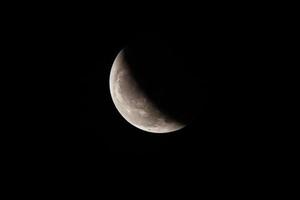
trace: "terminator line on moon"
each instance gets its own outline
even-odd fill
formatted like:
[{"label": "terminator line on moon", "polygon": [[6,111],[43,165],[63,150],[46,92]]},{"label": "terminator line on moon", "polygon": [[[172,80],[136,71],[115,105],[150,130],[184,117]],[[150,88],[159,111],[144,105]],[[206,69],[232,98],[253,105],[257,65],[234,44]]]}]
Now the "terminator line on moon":
[{"label": "terminator line on moon", "polygon": [[170,117],[161,111],[147,96],[143,90],[134,78],[131,73],[129,64],[126,61],[125,53],[126,49],[122,49],[119,53],[115,59],[111,69],[109,80],[109,84],[111,96],[115,106],[119,112],[129,123],[138,128],[145,131],[155,133],[167,133],[179,130],[186,126],[185,124],[174,119]]}]

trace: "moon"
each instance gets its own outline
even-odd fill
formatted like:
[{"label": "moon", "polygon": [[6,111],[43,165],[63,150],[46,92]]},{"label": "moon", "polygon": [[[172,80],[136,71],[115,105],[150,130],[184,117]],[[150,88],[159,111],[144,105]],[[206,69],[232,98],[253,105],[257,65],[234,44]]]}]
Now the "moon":
[{"label": "moon", "polygon": [[[203,103],[203,97],[201,75],[194,70],[201,67],[202,60],[199,59],[195,61],[192,58],[186,56],[186,48],[177,48],[177,42],[169,42],[164,36],[163,38],[153,35],[145,35],[128,45],[119,52],[113,62],[109,77],[109,87],[112,100],[117,110],[125,120],[135,127],[144,131],[154,133],[168,133],[177,131],[182,129],[192,122],[201,110]],[[194,62],[190,62],[191,58]],[[199,67],[195,64],[199,63]]]},{"label": "moon", "polygon": [[125,48],[119,52],[112,65],[109,81],[110,89],[111,96],[115,106],[119,112],[124,118],[128,122],[134,126],[140,129],[148,132],[157,133],[167,133],[176,131],[181,129],[186,126],[186,125],[178,121],[167,115],[159,108],[152,101],[138,83],[135,79],[133,75],[129,65],[125,57]]}]

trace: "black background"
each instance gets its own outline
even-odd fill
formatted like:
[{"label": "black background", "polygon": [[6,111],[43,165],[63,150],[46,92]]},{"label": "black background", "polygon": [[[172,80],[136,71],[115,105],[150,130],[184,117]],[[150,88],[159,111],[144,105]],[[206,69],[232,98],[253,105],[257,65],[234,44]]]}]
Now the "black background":
[{"label": "black background", "polygon": [[[32,180],[45,189],[43,182],[51,183],[50,194],[54,187],[61,184],[60,189],[65,191],[68,185],[74,191],[70,182],[78,186],[85,185],[88,189],[97,191],[112,186],[113,192],[109,194],[124,194],[118,191],[117,186],[130,186],[129,192],[138,190],[129,183],[151,190],[143,194],[155,193],[159,189],[163,190],[173,182],[181,192],[185,185],[199,195],[200,182],[209,187],[217,183],[223,188],[236,176],[234,180],[241,188],[245,186],[239,182],[253,180],[255,186],[261,181],[278,179],[274,166],[287,163],[278,160],[278,156],[286,157],[283,135],[287,132],[285,126],[283,131],[276,128],[283,123],[275,121],[279,103],[273,101],[280,96],[277,91],[283,81],[277,85],[268,78],[282,80],[282,76],[272,74],[277,66],[280,72],[287,64],[277,63],[280,58],[278,39],[281,34],[278,24],[281,18],[277,18],[265,11],[273,10],[268,3],[267,8],[257,4],[254,9],[249,5],[225,4],[202,5],[197,2],[193,5],[171,3],[166,5],[159,4],[151,6],[143,1],[139,4],[123,5],[111,0],[112,6],[75,4],[37,5],[23,5],[14,3],[11,10],[4,14],[4,20],[9,26],[2,31],[6,34],[3,40],[8,43],[4,53],[12,53],[5,68],[13,73],[3,72],[2,77],[9,79],[2,84],[10,93],[1,98],[10,102],[2,106],[9,111],[2,116],[11,123],[2,122],[8,127],[3,132],[1,142],[4,156],[9,160],[3,162],[12,173],[5,172],[13,183],[20,183],[21,187],[26,186]],[[156,33],[166,35],[180,51],[186,62],[185,70],[193,72],[193,77],[206,85],[194,85],[196,95],[201,96],[203,86],[206,90],[206,100],[196,119],[187,127],[173,134],[152,134],[137,129],[126,122],[114,107],[109,90],[109,74],[113,61],[120,50],[142,33]],[[273,158],[277,161],[268,166],[263,165]],[[276,95],[266,98],[271,90],[276,91]],[[231,191],[236,192],[236,186],[229,185]],[[175,192],[173,186],[168,195]],[[211,194],[217,193],[214,186]],[[151,183],[149,188],[144,182]],[[11,178],[14,174],[18,179]],[[33,175],[39,178],[33,180]],[[278,9],[273,11],[280,14]],[[122,179],[122,175],[128,176]]]},{"label": "black background", "polygon": [[[170,155],[199,155],[211,159],[243,158],[249,156],[258,156],[266,147],[265,143],[269,138],[269,134],[263,133],[265,129],[258,128],[264,121],[264,109],[257,110],[266,104],[261,100],[264,90],[259,89],[260,78],[264,78],[264,68],[269,47],[272,35],[267,29],[270,23],[268,17],[257,17],[243,9],[232,12],[219,6],[195,8],[191,9],[164,7],[157,9],[136,9],[132,7],[133,12],[126,9],[114,9],[98,6],[94,8],[63,9],[54,13],[41,9],[27,18],[18,18],[20,25],[15,33],[22,46],[20,50],[27,53],[24,60],[30,58],[37,67],[32,75],[42,83],[46,81],[55,94],[51,95],[47,91],[44,97],[39,94],[45,91],[44,85],[35,92],[38,96],[33,103],[38,104],[42,98],[50,102],[40,104],[38,118],[45,114],[49,116],[49,121],[41,117],[40,129],[28,139],[51,155],[58,155],[62,154],[61,158],[70,157],[94,158],[100,154],[109,155],[119,153],[147,154],[166,153]],[[195,121],[185,128],[173,134],[150,134],[137,129],[126,122],[114,107],[109,90],[109,74],[113,61],[120,50],[144,33],[154,33],[164,35],[175,46],[186,62],[184,70],[193,72],[192,79],[197,80],[202,84],[195,85],[195,95],[204,96],[205,102]],[[48,134],[39,134],[40,130],[46,130]],[[201,94],[204,86],[206,95]],[[40,85],[33,81],[32,86]]]},{"label": "black background", "polygon": [[[189,175],[197,182],[205,175],[213,182],[212,176],[227,175],[221,185],[226,185],[233,171],[239,177],[239,170],[244,174],[254,175],[256,169],[261,170],[263,162],[278,155],[284,145],[276,140],[282,136],[270,130],[274,123],[268,124],[268,107],[272,101],[264,99],[270,89],[276,89],[272,81],[268,83],[270,60],[276,60],[272,51],[276,50],[276,39],[273,30],[269,31],[269,27],[274,19],[269,15],[264,16],[265,10],[247,10],[247,6],[217,5],[208,6],[198,4],[187,8],[179,4],[176,9],[171,5],[164,6],[132,5],[107,7],[100,5],[72,6],[41,7],[34,12],[30,12],[21,6],[19,15],[6,15],[7,19],[15,18],[15,22],[9,24],[7,40],[12,51],[17,51],[10,60],[10,66],[14,79],[20,71],[20,84],[11,80],[8,85],[17,83],[17,90],[9,90],[18,95],[8,108],[10,114],[5,118],[16,117],[22,122],[15,122],[9,127],[8,140],[1,140],[6,143],[5,152],[18,172],[27,174],[26,167],[34,171],[43,170],[42,174],[57,176],[56,185],[66,174],[70,174],[68,180],[77,180],[81,177],[93,179],[90,183],[99,182],[99,174],[108,174],[112,187],[117,183],[112,177],[121,174],[129,174],[121,184],[125,186],[132,176],[128,172],[138,176],[159,171],[155,186],[164,177],[170,181]],[[196,119],[187,127],[173,134],[153,134],[142,131],[128,124],[116,110],[109,93],[109,75],[112,64],[116,56],[121,49],[143,33],[155,33],[164,35],[175,45],[186,62],[184,70],[193,72],[193,79],[202,83],[195,86],[195,95],[203,95],[206,100]],[[134,160],[128,159],[128,155],[134,155]],[[145,157],[147,161],[144,166],[141,162]],[[19,93],[19,89],[24,89],[24,93]],[[180,187],[187,182],[179,182]],[[204,86],[206,95],[201,92]],[[105,166],[109,169],[100,169]],[[15,67],[20,66],[20,70]]]},{"label": "black background", "polygon": [[[81,62],[77,64],[80,74],[80,134],[82,145],[93,153],[98,151],[110,153],[117,152],[128,152],[140,154],[157,152],[193,154],[200,154],[206,157],[239,157],[257,151],[251,147],[253,141],[255,146],[259,146],[261,141],[256,133],[252,133],[251,118],[253,114],[247,114],[251,108],[251,96],[248,90],[255,85],[255,80],[251,80],[251,76],[256,69],[253,63],[257,58],[258,38],[264,37],[258,33],[259,27],[246,17],[240,17],[227,15],[223,16],[225,12],[215,13],[204,12],[185,16],[179,14],[137,19],[124,16],[108,22],[98,21],[95,16],[85,17],[78,27],[77,32],[79,55]],[[197,118],[191,125],[173,134],[159,135],[147,133],[137,129],[126,122],[120,115],[113,105],[109,91],[109,74],[114,59],[120,50],[142,34],[155,33],[169,37],[187,61],[185,70],[193,71],[195,76],[191,77],[205,82],[206,93],[204,96],[207,100]],[[195,90],[195,95],[203,95],[200,90],[203,86],[199,84],[199,90]],[[244,95],[247,90],[249,95]]]}]

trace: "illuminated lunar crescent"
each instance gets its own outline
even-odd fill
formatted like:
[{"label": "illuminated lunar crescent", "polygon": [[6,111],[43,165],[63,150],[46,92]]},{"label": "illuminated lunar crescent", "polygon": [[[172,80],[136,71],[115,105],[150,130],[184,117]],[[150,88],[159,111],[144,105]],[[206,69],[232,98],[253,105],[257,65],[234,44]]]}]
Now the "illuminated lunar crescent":
[{"label": "illuminated lunar crescent", "polygon": [[148,132],[157,133],[167,133],[179,130],[186,126],[186,124],[178,121],[164,113],[147,95],[144,90],[139,84],[133,76],[130,64],[127,62],[125,53],[126,49],[122,49],[117,56],[114,61],[111,70],[109,80],[109,84],[111,96],[115,106],[119,112],[124,118],[128,122],[134,126],[140,129]]}]

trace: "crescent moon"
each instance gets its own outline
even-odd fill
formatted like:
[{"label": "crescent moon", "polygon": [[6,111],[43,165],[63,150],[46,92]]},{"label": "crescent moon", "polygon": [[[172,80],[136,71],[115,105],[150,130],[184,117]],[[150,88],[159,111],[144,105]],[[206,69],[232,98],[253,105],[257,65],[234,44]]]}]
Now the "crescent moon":
[{"label": "crescent moon", "polygon": [[168,133],[176,131],[183,128],[187,125],[168,116],[153,103],[140,86],[134,78],[130,69],[130,65],[126,62],[126,58],[124,53],[125,49],[122,49],[119,53],[115,59],[112,66],[109,79],[109,84],[111,96],[114,104],[116,108],[123,118],[132,125],[137,128],[147,132],[156,133]]}]

